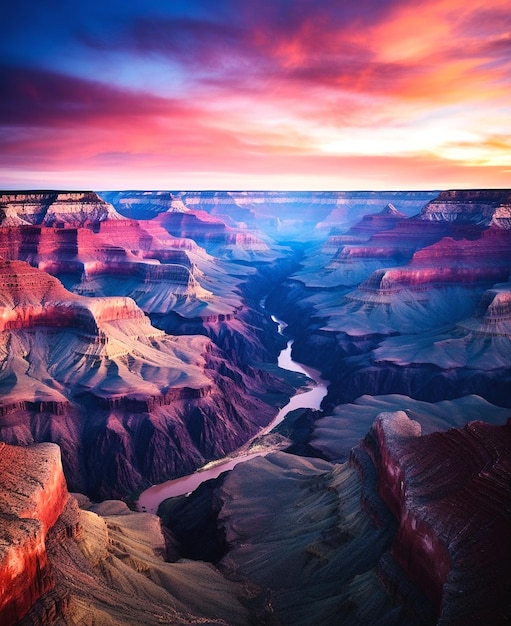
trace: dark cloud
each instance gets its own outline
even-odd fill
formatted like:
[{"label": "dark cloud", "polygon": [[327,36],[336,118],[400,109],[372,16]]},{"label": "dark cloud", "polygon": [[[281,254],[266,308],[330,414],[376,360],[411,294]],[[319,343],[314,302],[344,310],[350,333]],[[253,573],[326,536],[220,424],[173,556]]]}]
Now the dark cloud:
[{"label": "dark cloud", "polygon": [[0,100],[0,125],[8,125],[35,126],[49,124],[59,126],[80,123],[91,123],[98,119],[113,118],[139,117],[162,114],[168,115],[185,113],[189,108],[178,101],[139,92],[124,90],[98,82],[65,75],[47,70],[32,68],[0,66],[0,93],[5,94]]},{"label": "dark cloud", "polygon": [[369,46],[364,40],[364,28],[378,23],[392,7],[393,3],[374,0],[355,3],[342,3],[330,0],[319,3],[308,0],[279,0],[271,2],[244,3],[225,0],[213,4],[199,1],[189,13],[150,13],[123,15],[108,29],[83,28],[76,33],[80,42],[92,50],[107,51],[134,55],[157,55],[169,59],[198,74],[216,72],[237,73],[242,80],[244,75],[271,74],[277,75],[291,65],[302,65],[305,71],[322,63],[328,66],[333,60],[338,65],[340,60],[349,64],[355,56],[359,60],[365,57]]}]

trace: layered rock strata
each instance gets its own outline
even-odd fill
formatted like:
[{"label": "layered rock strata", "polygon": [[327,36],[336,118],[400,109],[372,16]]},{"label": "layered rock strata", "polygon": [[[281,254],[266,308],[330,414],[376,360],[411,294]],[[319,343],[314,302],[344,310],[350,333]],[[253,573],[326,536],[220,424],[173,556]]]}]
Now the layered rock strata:
[{"label": "layered rock strata", "polygon": [[0,443],[0,525],[3,533],[0,542],[0,623],[5,624],[17,623],[38,599],[53,588],[55,584],[46,549],[46,539],[49,531],[63,512],[69,498],[63,472],[58,446],[47,443],[25,449]]},{"label": "layered rock strata", "polygon": [[484,189],[482,190],[450,190],[441,192],[438,196],[429,202],[423,210],[420,217],[422,220],[476,224],[480,226],[491,226],[508,230],[511,226],[511,191],[504,189]]},{"label": "layered rock strata", "polygon": [[420,426],[403,412],[380,414],[365,444],[378,471],[378,491],[399,521],[399,528],[392,546],[392,555],[406,573],[424,592],[436,607],[439,624],[457,624],[502,623],[511,616],[511,580],[508,567],[511,550],[509,531],[511,520],[510,506],[511,502],[511,422],[499,427],[473,421],[462,429],[422,436]]},{"label": "layered rock strata", "polygon": [[262,230],[276,240],[286,242],[293,239],[304,241],[321,239],[333,228],[350,228],[366,213],[380,210],[391,202],[400,211],[410,216],[418,213],[428,201],[437,196],[438,192],[422,191],[404,192],[323,192],[233,191],[180,191],[168,192],[113,191],[101,193],[102,197],[113,204],[122,215],[141,220],[168,211],[177,212],[201,210],[221,218],[231,218],[235,223],[244,224],[250,229]]},{"label": "layered rock strata", "polygon": [[205,336],[171,336],[155,328],[130,298],[89,298],[69,293],[57,279],[22,262],[6,260],[0,268],[2,282],[0,316],[3,321],[0,342],[1,436],[5,442],[26,444],[49,439],[62,445],[65,471],[73,489],[104,497],[113,494],[126,496],[143,486],[192,471],[208,460],[220,457],[243,443],[273,416],[276,410],[251,395],[262,394],[268,386],[277,386],[278,380],[268,374],[258,379],[252,370],[245,374],[227,362],[224,354]]},{"label": "layered rock strata", "polygon": [[76,494],[82,508],[78,508],[77,500],[69,495],[65,483],[58,446],[49,443],[25,448],[0,444],[0,522],[2,533],[0,544],[0,621],[6,625],[63,624],[94,623],[114,626],[172,624],[248,625],[251,621],[250,612],[242,602],[250,603],[250,595],[238,584],[227,580],[209,564],[180,560],[176,547],[170,550],[157,516],[131,512],[123,502],[109,501],[94,505],[84,496]]},{"label": "layered rock strata", "polygon": [[4,213],[4,219],[0,221],[6,225],[34,224],[49,226],[58,226],[69,225],[80,226],[94,224],[106,219],[115,220],[123,217],[109,204],[100,198],[95,192],[87,191],[29,191],[27,192],[1,192],[0,197],[0,215]]}]

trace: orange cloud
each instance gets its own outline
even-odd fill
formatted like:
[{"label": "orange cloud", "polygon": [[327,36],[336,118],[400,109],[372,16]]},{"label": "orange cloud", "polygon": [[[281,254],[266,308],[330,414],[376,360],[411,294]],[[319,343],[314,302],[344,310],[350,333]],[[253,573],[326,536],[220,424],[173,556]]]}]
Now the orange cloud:
[{"label": "orange cloud", "polygon": [[[105,182],[143,180],[161,180],[164,188],[170,171],[197,185],[202,173],[209,188],[231,179],[264,187],[264,179],[308,187],[403,187],[405,175],[416,186],[454,186],[481,176],[477,186],[508,185],[509,165],[505,155],[510,144],[511,22],[507,1],[428,0],[417,4],[383,0],[363,0],[353,3],[276,0],[262,5],[223,0],[221,12],[212,14],[206,1],[196,14],[123,16],[115,25],[104,23],[88,32],[85,24],[75,40],[73,31],[66,31],[66,40],[79,62],[67,65],[67,72],[45,68],[43,61],[0,67],[0,90],[9,96],[0,100],[0,150],[1,184],[55,172],[68,181],[73,168]],[[62,49],[51,61],[62,64]],[[59,51],[59,39],[51,44]]]}]

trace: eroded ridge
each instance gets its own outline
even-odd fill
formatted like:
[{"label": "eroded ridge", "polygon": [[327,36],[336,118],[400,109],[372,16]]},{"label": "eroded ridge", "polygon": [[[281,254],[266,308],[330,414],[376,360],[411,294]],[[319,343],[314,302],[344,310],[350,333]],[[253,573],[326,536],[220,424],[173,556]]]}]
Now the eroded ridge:
[{"label": "eroded ridge", "polygon": [[500,623],[510,615],[511,578],[509,573],[511,509],[511,421],[502,427],[475,421],[462,428],[420,436],[420,424],[409,419],[404,411],[380,414],[364,443],[378,471],[378,491],[398,519],[399,527],[392,548],[392,556],[406,573],[423,591],[437,609],[439,624]]}]

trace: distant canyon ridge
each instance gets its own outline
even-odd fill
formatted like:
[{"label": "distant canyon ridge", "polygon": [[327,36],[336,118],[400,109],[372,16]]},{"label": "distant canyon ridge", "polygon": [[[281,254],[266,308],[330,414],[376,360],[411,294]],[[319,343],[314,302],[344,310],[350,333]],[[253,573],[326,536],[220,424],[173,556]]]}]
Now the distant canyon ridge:
[{"label": "distant canyon ridge", "polygon": [[[42,545],[51,527],[61,528],[51,545],[78,542],[91,569],[114,558],[108,536],[126,531],[118,549],[129,556],[133,528],[146,525],[160,562],[142,565],[142,555],[123,557],[134,570],[150,571],[169,594],[167,566],[183,557],[201,562],[185,574],[191,589],[208,578],[203,562],[211,560],[219,596],[217,609],[206,594],[203,606],[174,581],[166,619],[183,624],[192,616],[211,623],[330,624],[378,623],[371,614],[393,624],[505,623],[511,616],[509,571],[510,478],[511,350],[511,189],[404,192],[0,191],[0,440],[6,455],[29,475],[22,495],[0,501],[0,521],[15,538],[0,545],[0,578],[7,575],[9,559],[25,558],[30,576],[8,579],[22,590],[14,597],[0,597],[0,616],[13,622],[42,611],[72,623],[87,593],[65,587],[66,573],[53,575]],[[281,450],[247,463],[188,497],[164,505],[161,519],[132,512],[124,505],[93,502],[122,500],[131,504],[147,486],[188,474],[241,448],[256,437],[305,380],[280,369],[276,360],[285,343],[270,315],[286,321],[294,359],[319,370],[329,386],[320,411],[299,410],[259,443]],[[106,575],[91,604],[102,615],[113,577]],[[48,511],[33,485],[41,469],[55,511]],[[120,613],[105,624],[139,623]],[[0,476],[10,471],[0,449]],[[156,607],[153,616],[132,618],[158,624]],[[159,588],[144,591],[158,604]],[[81,511],[67,492],[80,493]],[[10,489],[16,492],[16,477],[8,473]]]}]

